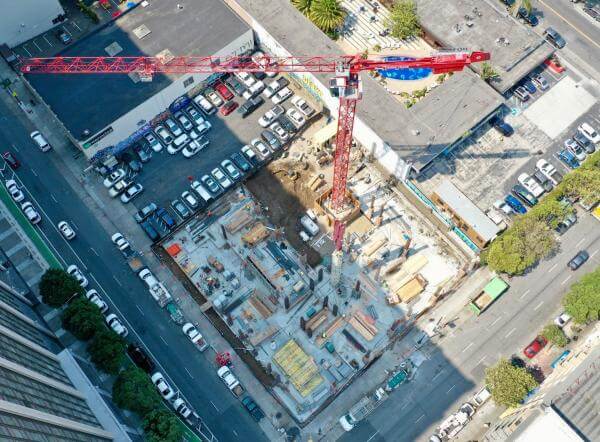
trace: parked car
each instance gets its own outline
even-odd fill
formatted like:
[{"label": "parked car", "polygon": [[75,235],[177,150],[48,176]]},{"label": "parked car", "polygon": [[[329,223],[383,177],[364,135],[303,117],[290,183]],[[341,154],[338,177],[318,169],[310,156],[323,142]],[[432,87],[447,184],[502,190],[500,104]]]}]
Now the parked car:
[{"label": "parked car", "polygon": [[241,96],[246,89],[246,88],[234,75],[228,77],[225,81],[234,92],[236,95]]},{"label": "parked car", "polygon": [[314,115],[316,111],[301,97],[297,95],[295,95],[291,100],[292,105],[294,105],[306,118],[310,118]]},{"label": "parked car", "polygon": [[210,89],[208,89],[205,93],[204,95],[213,106],[218,107],[222,106],[224,102],[221,97],[218,96],[214,90]]},{"label": "parked car", "polygon": [[134,216],[134,219],[139,223],[140,223],[155,212],[158,208],[156,204],[152,202],[151,202],[138,211]]},{"label": "parked car", "polygon": [[176,227],[177,223],[173,218],[171,214],[164,208],[160,208],[156,211],[155,215],[164,223],[166,227],[170,230],[174,229]]},{"label": "parked car", "polygon": [[176,199],[170,202],[170,204],[172,208],[181,218],[186,219],[192,215],[190,214],[192,214],[188,208],[181,200],[177,199]]},{"label": "parked car", "polygon": [[568,214],[565,218],[558,223],[556,228],[555,229],[556,232],[560,235],[564,234],[566,231],[576,223],[577,219],[575,212],[573,212]]},{"label": "parked car", "polygon": [[186,109],[186,111],[189,116],[195,125],[197,126],[203,123],[205,120],[204,116],[192,105],[189,105]]},{"label": "parked car", "polygon": [[210,143],[208,139],[203,137],[198,138],[200,139],[192,140],[182,151],[182,155],[186,158],[190,158],[195,155],[209,145]]},{"label": "parked car", "polygon": [[254,139],[251,141],[251,145],[255,151],[259,154],[262,159],[265,160],[270,156],[272,152],[268,149],[264,142],[259,139]]},{"label": "parked car", "polygon": [[128,203],[137,196],[144,190],[144,187],[139,183],[135,183],[130,186],[121,194],[120,199],[122,203]]},{"label": "parked car", "polygon": [[100,309],[100,313],[106,313],[108,310],[108,304],[103,300],[95,289],[91,289],[86,292],[85,293],[85,297],[93,304]]},{"label": "parked car", "polygon": [[297,110],[295,108],[291,108],[287,110],[286,115],[291,121],[294,124],[297,129],[299,129],[304,125],[306,121],[302,114]]},{"label": "parked car", "polygon": [[587,154],[591,154],[595,152],[595,148],[594,143],[593,143],[584,135],[580,132],[578,131],[573,135],[573,139]]},{"label": "parked car", "polygon": [[17,159],[15,157],[11,152],[7,151],[2,154],[3,158],[8,165],[14,170],[18,169],[20,166],[20,161]]},{"label": "parked car", "polygon": [[239,107],[237,111],[244,119],[253,112],[264,103],[264,98],[258,96],[248,100]]},{"label": "parked car", "polygon": [[166,126],[172,134],[176,137],[178,137],[183,134],[183,133],[182,129],[178,126],[176,122],[170,118],[168,118],[164,120],[164,122]]},{"label": "parked car", "polygon": [[284,88],[280,90],[276,93],[273,95],[271,99],[274,104],[278,104],[282,103],[286,100],[293,95],[293,93],[288,87],[284,87]]},{"label": "parked car", "polygon": [[58,229],[62,235],[65,239],[70,240],[74,239],[76,237],[76,233],[66,221],[60,221],[57,225]]},{"label": "parked car", "polygon": [[276,105],[268,111],[260,118],[258,122],[261,127],[267,127],[274,122],[277,118],[285,113],[285,109],[280,105]]},{"label": "parked car", "polygon": [[501,118],[497,117],[496,117],[491,120],[491,122],[492,126],[500,133],[505,137],[509,137],[514,134],[514,129],[508,123],[504,122]]},{"label": "parked car", "polygon": [[170,145],[173,141],[173,137],[166,129],[166,128],[161,125],[157,125],[155,128],[156,133],[162,140],[166,145]]},{"label": "parked car", "polygon": [[111,240],[116,247],[122,252],[127,249],[131,247],[129,243],[121,233],[117,232],[111,236]]},{"label": "parked car", "polygon": [[189,206],[192,211],[196,210],[200,207],[200,203],[196,196],[191,193],[190,191],[184,191],[181,195],[182,200]]},{"label": "parked car", "polygon": [[558,172],[554,166],[543,159],[540,159],[536,164],[536,168],[550,180],[554,185],[558,185],[562,180],[563,176]]},{"label": "parked car", "polygon": [[131,182],[124,179],[121,179],[121,180],[115,183],[109,190],[109,196],[113,198],[117,197],[119,195],[125,191],[131,184]]},{"label": "parked car", "polygon": [[598,22],[600,22],[600,11],[597,11],[593,6],[591,7],[586,7],[582,8],[583,12],[589,16],[593,19]]},{"label": "parked car", "polygon": [[241,148],[241,152],[244,156],[247,159],[255,165],[256,165],[261,162],[260,161],[257,157],[256,153],[249,145],[245,145]]},{"label": "parked car", "polygon": [[141,172],[142,168],[142,164],[136,160],[134,159],[132,159],[128,161],[127,165],[130,170],[135,174]]},{"label": "parked car", "polygon": [[165,400],[169,401],[175,396],[175,392],[167,382],[161,372],[156,372],[151,376],[151,380],[157,389],[159,393]]},{"label": "parked car", "polygon": [[528,91],[522,86],[518,86],[514,91],[514,95],[522,102],[526,102],[530,99],[530,95]]},{"label": "parked car", "polygon": [[528,211],[527,210],[523,204],[516,198],[512,195],[507,195],[504,200],[509,207],[516,213],[520,214],[524,214]]},{"label": "parked car", "polygon": [[274,80],[267,85],[263,92],[263,94],[266,98],[270,98],[274,95],[281,89],[288,85],[289,83],[290,82],[282,77],[280,79]]},{"label": "parked car", "polygon": [[575,271],[589,259],[589,255],[587,251],[583,250],[581,250],[569,261],[568,266],[571,270]]},{"label": "parked car", "polygon": [[512,187],[512,193],[527,205],[532,207],[538,203],[538,199],[530,192],[526,188],[519,184]]},{"label": "parked car", "polygon": [[148,354],[138,345],[134,343],[130,343],[127,348],[127,352],[135,364],[144,371],[149,374],[153,371],[155,367],[154,363]]},{"label": "parked car", "polygon": [[144,231],[147,236],[154,242],[160,239],[160,235],[152,225],[149,220],[146,220],[142,222],[141,221],[140,226]]},{"label": "parked car", "polygon": [[587,155],[586,154],[582,147],[577,144],[572,138],[568,138],[570,139],[565,140],[564,145],[566,149],[574,155],[576,159],[580,162],[584,161]]},{"label": "parked car", "polygon": [[271,131],[271,130],[267,129],[261,132],[261,136],[262,138],[267,144],[272,151],[275,151],[281,148],[281,143],[277,136]]},{"label": "parked car", "polygon": [[547,41],[555,47],[559,49],[561,49],[565,47],[566,46],[566,42],[564,38],[555,30],[550,27],[545,30],[543,35]]},{"label": "parked car", "polygon": [[152,157],[152,154],[145,149],[144,148],[141,144],[135,144],[133,149],[141,162],[141,163],[145,163],[149,162]]},{"label": "parked car", "polygon": [[270,130],[274,132],[283,143],[287,142],[290,138],[290,134],[284,129],[278,121],[276,121],[269,126]]},{"label": "parked car", "polygon": [[542,336],[538,336],[523,350],[523,354],[529,359],[533,358],[546,346],[547,342],[546,338]]},{"label": "parked car", "polygon": [[148,133],[144,135],[144,139],[145,139],[149,146],[153,151],[158,153],[159,152],[163,149],[163,145],[153,133]]},{"label": "parked car", "polygon": [[187,405],[183,399],[179,398],[177,398],[173,403],[173,407],[176,412],[183,417],[183,418],[188,419],[192,413],[192,411]]},{"label": "parked car", "polygon": [[256,403],[250,396],[247,396],[242,399],[242,403],[246,409],[250,414],[257,423],[264,418],[264,414],[260,408]]},{"label": "parked car", "polygon": [[222,191],[222,189],[219,185],[212,177],[208,175],[205,175],[201,177],[200,181],[207,187],[209,191],[216,195]]},{"label": "parked car", "polygon": [[532,81],[526,78],[522,83],[522,86],[526,89],[528,93],[532,95],[536,92],[537,92],[537,88],[535,86]]},{"label": "parked car", "polygon": [[583,123],[578,127],[578,131],[580,132],[593,143],[596,144],[600,143],[600,133],[597,132],[592,126],[587,123]]},{"label": "parked car", "polygon": [[15,180],[7,180],[5,183],[7,190],[15,202],[20,202],[24,200],[25,196],[18,186]]},{"label": "parked car", "polygon": [[544,193],[544,189],[529,175],[527,173],[523,173],[518,176],[518,182],[530,192],[536,198],[540,196]]},{"label": "parked car", "polygon": [[542,63],[547,66],[548,66],[549,69],[558,74],[562,74],[565,70],[556,54],[553,54],[547,59]]},{"label": "parked car", "polygon": [[561,328],[563,328],[572,318],[568,313],[564,312],[554,319],[554,323]]},{"label": "parked car", "polygon": [[190,120],[182,113],[177,114],[177,119],[181,125],[184,129],[185,130],[189,132],[190,131],[194,128],[194,126]]},{"label": "parked car", "polygon": [[572,169],[576,169],[576,168],[580,167],[580,164],[573,153],[566,149],[563,149],[557,153],[558,158],[562,161],[569,167]]},{"label": "parked car", "polygon": [[249,88],[256,83],[256,79],[252,76],[252,74],[245,72],[238,72],[234,75],[247,87],[245,88]]},{"label": "parked car", "polygon": [[532,82],[542,91],[544,91],[548,89],[550,85],[549,84],[545,77],[541,74],[536,74],[531,77]]},{"label": "parked car", "polygon": [[502,200],[498,200],[493,203],[493,206],[495,209],[500,211],[506,215],[509,215],[513,213],[513,209],[504,201]]},{"label": "parked car", "polygon": [[533,174],[532,176],[537,183],[543,188],[545,192],[549,192],[553,189],[553,185],[549,178],[540,171],[536,170]]},{"label": "parked car", "polygon": [[36,210],[31,202],[25,201],[27,202],[22,203],[21,208],[24,213],[29,221],[34,225],[40,223],[42,219],[41,216],[37,210]]},{"label": "parked car", "polygon": [[206,115],[209,115],[215,112],[216,112],[216,108],[202,95],[199,95],[194,98],[194,101]]},{"label": "parked car", "polygon": [[233,153],[230,158],[233,162],[242,172],[247,173],[252,169],[252,165],[250,163],[242,154],[238,153]]},{"label": "parked car", "polygon": [[62,28],[57,31],[56,35],[58,40],[65,45],[71,44],[72,40],[72,36],[63,29]]},{"label": "parked car", "polygon": [[218,166],[211,171],[211,175],[213,176],[223,189],[228,189],[233,184],[232,182],[223,171]]},{"label": "parked car", "polygon": [[277,120],[286,131],[291,135],[297,132],[299,130],[298,129],[294,123],[292,123],[291,119],[287,116],[285,114],[280,116]]},{"label": "parked car", "polygon": [[73,265],[68,266],[66,272],[70,275],[75,278],[81,287],[86,288],[89,284],[88,280],[83,274],[80,270],[77,265],[71,264]]},{"label": "parked car", "polygon": [[103,184],[105,188],[109,188],[122,179],[125,175],[125,170],[120,168],[112,172],[103,180]]},{"label": "parked car", "polygon": [[226,85],[219,81],[216,81],[213,86],[215,90],[224,101],[228,101],[234,98],[234,96],[232,92],[228,89]]},{"label": "parked car", "polygon": [[221,107],[219,111],[220,115],[226,116],[232,113],[239,105],[237,102],[233,101],[229,101]]},{"label": "parked car", "polygon": [[518,11],[517,16],[523,20],[526,23],[532,26],[533,27],[537,26],[539,23],[539,19],[534,15],[533,14],[528,12],[524,7],[520,7]]},{"label": "parked car", "polygon": [[221,162],[221,167],[234,182],[240,179],[241,179],[242,175],[239,169],[233,164],[231,160],[227,159]]}]

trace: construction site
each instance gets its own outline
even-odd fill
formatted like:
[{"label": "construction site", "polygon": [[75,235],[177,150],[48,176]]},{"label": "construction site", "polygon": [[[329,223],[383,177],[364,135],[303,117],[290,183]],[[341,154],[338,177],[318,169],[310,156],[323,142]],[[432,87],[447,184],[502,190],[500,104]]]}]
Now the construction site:
[{"label": "construction site", "polygon": [[322,119],[311,126],[282,157],[272,162],[243,186],[221,199],[208,217],[195,218],[162,244],[166,252],[207,300],[202,309],[215,311],[244,345],[235,351],[250,353],[275,383],[271,391],[300,423],[308,421],[330,401],[376,358],[388,349],[414,319],[459,280],[463,263],[435,233],[427,228],[385,178],[368,160],[359,145],[353,149],[349,165],[345,237],[339,278],[332,277],[332,253],[336,253],[333,237],[334,220],[329,207],[333,169],[333,148],[328,140],[322,142],[326,121]]}]

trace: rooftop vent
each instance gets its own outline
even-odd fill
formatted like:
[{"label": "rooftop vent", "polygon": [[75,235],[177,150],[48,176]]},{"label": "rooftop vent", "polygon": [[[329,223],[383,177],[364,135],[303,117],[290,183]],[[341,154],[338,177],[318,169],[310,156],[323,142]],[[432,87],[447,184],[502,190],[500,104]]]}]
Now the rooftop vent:
[{"label": "rooftop vent", "polygon": [[174,56],[170,50],[168,49],[164,49],[164,50],[160,52],[155,56],[164,64],[168,64],[172,59],[173,61]]},{"label": "rooftop vent", "polygon": [[142,39],[151,33],[150,29],[145,25],[141,25],[133,30],[133,33],[140,39]]},{"label": "rooftop vent", "polygon": [[111,57],[113,57],[120,53],[123,49],[117,42],[113,42],[103,50]]}]

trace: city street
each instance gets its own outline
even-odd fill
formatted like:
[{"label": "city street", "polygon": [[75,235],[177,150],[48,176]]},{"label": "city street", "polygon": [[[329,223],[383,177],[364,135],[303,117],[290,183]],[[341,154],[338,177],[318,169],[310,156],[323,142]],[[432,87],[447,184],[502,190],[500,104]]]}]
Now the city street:
[{"label": "city street", "polygon": [[[446,335],[422,351],[428,359],[418,369],[415,380],[401,387],[369,417],[358,425],[356,429],[339,440],[347,441],[404,441],[427,440],[442,420],[457,410],[462,403],[469,400],[483,384],[485,368],[495,363],[499,357],[509,357],[513,354],[521,354],[522,350],[546,324],[551,322],[562,310],[560,302],[571,284],[584,274],[600,265],[600,232],[598,221],[588,214],[580,215],[580,221],[560,238],[561,247],[556,256],[541,263],[529,274],[509,280],[511,288],[498,301],[479,317],[468,316],[464,322],[457,321],[455,329],[445,328],[442,333]],[[567,268],[567,262],[580,250],[586,249],[592,258],[575,273]],[[447,321],[454,318],[443,318]]]},{"label": "city street", "polygon": [[[42,153],[28,136],[34,128],[28,123],[23,123],[24,118],[0,100],[0,143],[3,151],[9,150],[21,161],[21,167],[15,172],[25,188],[26,192],[42,215],[40,229],[64,265],[77,264],[90,281],[90,287],[96,288],[109,303],[110,308],[124,320],[130,331],[129,338],[134,341],[143,342],[157,363],[158,369],[170,379],[219,440],[246,440],[259,441],[267,439],[259,427],[217,377],[212,362],[203,354],[191,350],[190,344],[181,331],[155,303],[138,277],[132,273],[119,252],[110,241],[110,235],[116,231],[109,232],[104,229],[96,214],[90,209],[73,188],[78,183],[56,152]],[[78,237],[70,242],[65,241],[55,226],[60,220],[67,220],[76,231]]]}]

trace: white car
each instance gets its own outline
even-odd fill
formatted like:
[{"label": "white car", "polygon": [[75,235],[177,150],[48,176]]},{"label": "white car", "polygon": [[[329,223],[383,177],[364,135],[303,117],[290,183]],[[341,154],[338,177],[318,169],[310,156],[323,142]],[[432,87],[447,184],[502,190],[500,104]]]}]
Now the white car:
[{"label": "white car", "polygon": [[233,181],[237,181],[241,178],[241,174],[238,168],[229,160],[225,160],[221,162],[221,166]]},{"label": "white car", "polygon": [[166,381],[164,377],[161,372],[155,372],[151,377],[152,382],[156,387],[160,394],[165,400],[169,401],[175,396],[175,392]]},{"label": "white car", "polygon": [[513,211],[511,207],[502,200],[498,200],[493,203],[493,207],[496,209],[501,211],[507,215],[508,215],[514,212]]},{"label": "white car", "polygon": [[138,183],[135,183],[126,189],[120,197],[120,199],[122,203],[128,203],[134,198],[141,193],[144,189],[142,185]]},{"label": "white car", "polygon": [[205,340],[202,335],[193,324],[188,322],[182,326],[182,330],[185,335],[189,338],[191,342],[198,346],[199,351],[204,351],[209,346]]},{"label": "white car", "polygon": [[576,143],[574,139],[570,138],[564,142],[564,144],[565,148],[574,155],[577,159],[580,162],[585,160],[587,156],[585,150],[577,143]]},{"label": "white car", "polygon": [[173,403],[173,407],[176,412],[186,419],[189,418],[192,413],[192,412],[183,399],[179,398],[177,398]]},{"label": "white car", "polygon": [[254,139],[251,141],[251,145],[258,154],[264,159],[268,158],[271,154],[271,152],[263,141],[259,139]]},{"label": "white car", "polygon": [[186,110],[188,114],[193,121],[195,125],[199,125],[205,121],[205,119],[199,111],[195,109],[191,104]]},{"label": "white car", "polygon": [[19,188],[15,180],[7,180],[5,183],[8,191],[15,202],[19,202],[24,201],[25,197],[23,193]]},{"label": "white car", "polygon": [[280,123],[276,121],[276,122],[272,123],[269,127],[283,142],[285,142],[289,139],[290,135],[281,125]]},{"label": "white car", "polygon": [[156,125],[155,130],[156,134],[162,139],[165,144],[170,145],[173,141],[173,136],[167,131],[165,127],[161,125]]},{"label": "white car", "polygon": [[182,129],[178,126],[176,122],[169,118],[167,118],[164,122],[167,127],[172,134],[176,137],[177,137],[183,134],[183,133]]},{"label": "white car", "polygon": [[303,114],[308,118],[309,118],[316,112],[304,99],[297,95],[293,97],[292,96],[291,103]]},{"label": "white car", "polygon": [[117,232],[111,236],[111,240],[120,251],[123,251],[130,247],[130,244],[124,237],[121,233]]},{"label": "white car", "polygon": [[533,177],[532,177],[526,173],[523,173],[518,176],[519,183],[523,185],[527,190],[533,194],[536,198],[540,196],[544,193],[544,189],[535,181]]},{"label": "white car", "polygon": [[249,145],[244,145],[241,149],[242,154],[250,161],[253,162],[257,160],[256,154]]},{"label": "white car", "polygon": [[209,115],[215,112],[216,112],[216,108],[202,95],[199,95],[194,98],[194,102],[199,106],[205,114]]},{"label": "white car", "polygon": [[131,182],[124,179],[121,179],[121,180],[114,184],[109,190],[109,196],[113,198],[117,197],[119,195],[128,188],[131,184]]},{"label": "white car", "polygon": [[187,132],[193,129],[193,126],[189,119],[184,115],[182,114],[183,115],[179,115],[177,118],[179,122]]},{"label": "white car", "polygon": [[587,123],[583,123],[578,127],[578,131],[582,134],[593,143],[596,144],[600,143],[600,135],[592,126]]},{"label": "white car", "polygon": [[121,322],[116,315],[116,314],[113,313],[108,315],[105,320],[106,322],[113,331],[117,334],[122,337],[126,337],[128,334],[128,330]]},{"label": "white car", "polygon": [[552,182],[557,186],[563,177],[559,174],[558,175],[556,168],[551,164],[544,159],[540,159],[536,164],[536,168],[545,176]]},{"label": "white car", "polygon": [[37,224],[42,221],[41,220],[41,216],[33,206],[34,205],[30,202],[24,202],[21,206],[21,208],[28,219],[32,224]]},{"label": "white car", "polygon": [[163,146],[161,142],[151,133],[149,133],[144,135],[144,137],[148,144],[154,152],[160,152],[163,148]]},{"label": "white car", "polygon": [[288,87],[284,87],[284,88],[277,92],[271,99],[274,104],[279,104],[283,102],[293,95],[293,93]]},{"label": "white car", "polygon": [[39,131],[35,131],[30,134],[30,136],[32,139],[43,152],[49,151],[51,148],[51,146],[44,137]]},{"label": "white car", "polygon": [[57,224],[58,229],[63,236],[68,240],[75,238],[76,234],[74,230],[71,227],[66,221],[62,221]]},{"label": "white car", "polygon": [[223,100],[213,91],[208,91],[205,96],[211,103],[211,104],[217,107],[221,106],[223,104]]},{"label": "white car", "polygon": [[297,110],[293,108],[291,108],[287,110],[286,114],[288,118],[289,118],[296,128],[300,129],[306,122],[306,121],[302,114]]},{"label": "white car", "polygon": [[195,155],[203,149],[209,145],[209,140],[201,136],[198,140],[193,140],[183,149],[182,154],[185,158],[190,158]]},{"label": "white car", "polygon": [[561,328],[563,328],[572,318],[568,313],[564,312],[563,313],[554,319],[554,323]]},{"label": "white car", "polygon": [[224,189],[226,189],[230,187],[233,183],[232,182],[218,166],[211,171],[211,174]]},{"label": "white car", "polygon": [[256,79],[250,74],[246,72],[239,72],[234,75],[248,88],[249,88],[255,84],[256,83]]},{"label": "white car", "polygon": [[198,125],[196,129],[197,129],[198,133],[201,135],[207,132],[212,128],[212,124],[209,121],[205,120],[205,121]]},{"label": "white car", "polygon": [[258,121],[260,126],[265,128],[272,124],[278,117],[284,114],[285,110],[282,106],[276,105],[265,113]]},{"label": "white car", "polygon": [[275,80],[274,80],[264,89],[263,94],[266,98],[270,98],[282,88],[282,86],[279,81]]},{"label": "white car", "polygon": [[105,301],[103,300],[95,289],[91,289],[85,293],[85,295],[87,299],[98,307],[102,313],[105,313],[109,308]]},{"label": "white car", "polygon": [[89,283],[87,279],[76,265],[72,264],[67,268],[66,272],[70,275],[74,277],[83,288],[87,287]]},{"label": "white car", "polygon": [[104,179],[103,184],[105,188],[109,188],[122,179],[125,175],[125,170],[120,168],[111,173]]},{"label": "white car", "polygon": [[197,209],[199,206],[199,202],[197,198],[190,192],[188,191],[184,191],[181,195],[182,200],[193,210]]}]

